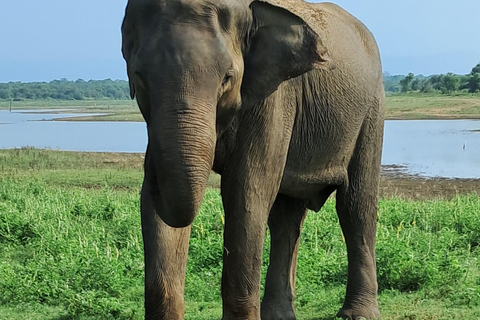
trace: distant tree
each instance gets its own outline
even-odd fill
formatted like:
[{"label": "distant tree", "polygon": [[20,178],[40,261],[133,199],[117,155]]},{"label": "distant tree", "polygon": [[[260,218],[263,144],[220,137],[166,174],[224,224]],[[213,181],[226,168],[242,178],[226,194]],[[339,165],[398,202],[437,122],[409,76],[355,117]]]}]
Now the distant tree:
[{"label": "distant tree", "polygon": [[444,75],[442,74],[438,74],[430,77],[429,82],[431,83],[432,87],[434,90],[443,91],[443,79]]},{"label": "distant tree", "polygon": [[459,91],[460,90],[465,90],[465,88],[468,92],[469,86],[469,81],[470,75],[458,75],[460,79]]},{"label": "distant tree", "polygon": [[480,73],[480,63],[478,63],[473,69],[472,67],[471,75],[473,75],[477,73]]},{"label": "distant tree", "polygon": [[438,92],[446,94],[461,90],[471,92],[471,93],[480,92],[480,63],[473,67],[471,73],[466,75],[459,75],[451,73],[443,74],[438,74],[427,77],[422,75],[415,76],[412,72],[406,76],[400,75],[391,75],[388,73],[384,73],[383,76],[384,87],[386,92],[402,92],[415,91],[423,93],[429,93]]},{"label": "distant tree", "polygon": [[390,92],[399,92],[401,91],[401,87],[400,82],[404,77],[403,75],[393,75],[393,76],[387,73],[384,73],[383,77],[384,81],[384,85],[385,91]]},{"label": "distant tree", "polygon": [[412,83],[414,79],[414,75],[413,73],[409,73],[405,78],[400,81],[401,89],[405,93],[412,90]]},{"label": "distant tree", "polygon": [[443,77],[444,91],[441,92],[444,93],[450,93],[458,90],[460,85],[460,77],[457,75],[452,73],[448,73]]},{"label": "distant tree", "polygon": [[[429,77],[428,77],[421,75],[417,75],[412,82],[412,89],[413,91],[426,92],[429,90],[431,92],[433,88],[428,89],[429,85],[428,86],[429,81]],[[427,91],[423,91],[426,89],[427,89]]]},{"label": "distant tree", "polygon": [[411,90],[413,91],[417,91],[419,88],[420,84],[420,80],[418,78],[414,78],[411,83]]},{"label": "distant tree", "polygon": [[421,91],[421,89],[426,82],[429,80],[423,77],[418,77],[418,76],[414,78],[411,84],[411,90],[414,91]]},{"label": "distant tree", "polygon": [[0,99],[6,100],[10,100],[11,98],[11,92],[6,88],[0,88]]},{"label": "distant tree", "polygon": [[471,94],[472,93],[480,92],[480,73],[475,73],[468,76],[468,90]]},{"label": "distant tree", "polygon": [[430,93],[434,92],[434,89],[430,80],[425,80],[421,85],[419,90],[423,93]]},{"label": "distant tree", "polygon": [[471,93],[479,92],[480,90],[480,63],[479,63],[474,67],[473,67],[470,74],[466,76],[466,84],[463,86]]},{"label": "distant tree", "polygon": [[8,100],[12,99],[13,95],[12,97],[11,87],[10,84],[6,83],[0,83],[0,99],[7,100]]},{"label": "distant tree", "polygon": [[91,80],[87,82],[82,79],[71,81],[65,79],[55,80],[48,83],[44,82],[21,83],[21,82],[0,83],[0,100],[45,99],[77,100],[90,99],[129,99],[129,89],[128,82],[121,80],[114,81],[110,79],[102,80]]}]

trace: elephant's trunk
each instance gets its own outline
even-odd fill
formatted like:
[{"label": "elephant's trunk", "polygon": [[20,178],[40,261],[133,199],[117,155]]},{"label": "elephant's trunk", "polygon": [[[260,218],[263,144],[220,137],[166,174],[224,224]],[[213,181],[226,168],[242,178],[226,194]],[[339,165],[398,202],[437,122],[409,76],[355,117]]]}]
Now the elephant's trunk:
[{"label": "elephant's trunk", "polygon": [[198,211],[212,166],[214,157],[216,136],[215,125],[215,108],[213,104],[194,101],[180,101],[176,100],[173,107],[160,107],[157,115],[153,109],[148,126],[149,143],[145,163],[145,175],[151,186],[153,200],[156,211],[164,222],[173,227],[186,227],[192,223]]}]

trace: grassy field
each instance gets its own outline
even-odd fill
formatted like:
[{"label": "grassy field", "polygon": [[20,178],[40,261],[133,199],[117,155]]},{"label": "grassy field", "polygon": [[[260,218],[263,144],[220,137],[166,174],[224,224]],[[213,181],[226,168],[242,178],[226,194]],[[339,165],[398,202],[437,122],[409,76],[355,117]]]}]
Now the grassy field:
[{"label": "grassy field", "polygon": [[[480,94],[474,94],[448,95],[438,94],[412,94],[403,94],[387,95],[386,100],[386,119],[480,119]],[[65,108],[74,109],[78,112],[106,114],[97,116],[73,118],[77,121],[143,121],[142,117],[135,101],[118,101],[114,100],[86,101],[50,101],[16,101],[12,103],[12,109],[35,109],[46,108],[61,109]],[[10,109],[10,102],[6,101],[0,101],[0,109]]]},{"label": "grassy field", "polygon": [[407,95],[395,95],[387,96],[386,101],[386,118],[389,119],[480,119],[480,95],[476,94],[449,95],[435,94],[437,95],[419,94],[409,94]]},{"label": "grassy field", "polygon": [[[26,149],[0,151],[0,319],[141,319],[143,315],[143,259],[139,210],[139,190],[142,178],[141,155],[79,153]],[[460,194],[452,198],[415,201],[397,198],[385,198],[380,201],[377,238],[377,259],[381,309],[384,319],[478,319],[480,314],[480,197],[475,194]],[[299,256],[296,308],[299,319],[332,319],[341,305],[345,290],[347,260],[345,246],[334,208],[334,200],[329,200],[320,213],[310,213],[305,221]],[[206,193],[199,215],[193,225],[186,283],[186,319],[219,319],[221,315],[220,289],[223,213],[218,189],[210,188]],[[263,267],[265,272],[268,258],[268,230]]]}]

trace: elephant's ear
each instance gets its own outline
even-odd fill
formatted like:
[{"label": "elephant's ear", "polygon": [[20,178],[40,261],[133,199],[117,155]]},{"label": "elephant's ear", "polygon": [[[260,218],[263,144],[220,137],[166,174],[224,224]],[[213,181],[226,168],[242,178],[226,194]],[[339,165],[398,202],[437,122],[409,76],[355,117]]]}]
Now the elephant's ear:
[{"label": "elephant's ear", "polygon": [[127,64],[127,72],[129,80],[129,84],[130,94],[131,99],[134,99],[136,94],[135,87],[134,85],[132,76],[130,74],[128,63]]},{"label": "elephant's ear", "polygon": [[133,82],[133,79],[131,80],[130,74],[128,70],[129,69],[127,65],[127,74],[129,74],[129,83],[130,95],[131,99],[134,99],[135,97],[136,92],[135,89]]},{"label": "elephant's ear", "polygon": [[280,84],[286,80],[300,75],[314,69],[333,69],[334,64],[328,54],[327,49],[323,46],[319,37],[311,27],[300,17],[288,10],[262,1],[253,1],[250,6],[253,16],[253,26],[248,42],[248,50],[245,56],[245,68],[242,89],[242,98],[245,103],[255,103],[263,100],[276,90]]},{"label": "elephant's ear", "polygon": [[136,93],[133,81],[133,69],[131,65],[132,63],[131,59],[133,54],[133,43],[131,33],[128,29],[125,22],[123,22],[122,27],[122,54],[126,62],[127,75],[129,79],[129,83],[130,95],[131,99],[134,99]]}]

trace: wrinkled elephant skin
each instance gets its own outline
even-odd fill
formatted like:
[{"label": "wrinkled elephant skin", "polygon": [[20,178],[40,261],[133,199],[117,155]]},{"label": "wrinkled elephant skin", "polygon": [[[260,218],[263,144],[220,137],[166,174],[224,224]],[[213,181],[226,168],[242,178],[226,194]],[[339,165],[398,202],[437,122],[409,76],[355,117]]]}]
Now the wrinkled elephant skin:
[{"label": "wrinkled elephant skin", "polygon": [[[295,319],[294,300],[296,266],[300,232],[308,208],[318,212],[330,195],[336,190],[336,208],[348,251],[348,275],[345,301],[337,316],[348,319],[379,318],[375,255],[376,218],[380,161],[383,132],[383,113],[384,95],[380,57],[374,38],[362,23],[334,4],[312,4],[297,0],[129,0],[122,28],[123,42],[122,51],[126,61],[132,99],[136,98],[147,125],[149,139],[145,161],[145,175],[141,196],[141,209],[145,259],[145,319],[184,319],[184,287],[190,225],[197,215],[211,169],[221,174],[221,191],[225,213],[224,244],[222,285],[223,319]],[[271,250],[263,300],[260,304],[260,277],[265,230],[268,225],[271,236]]]}]

